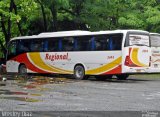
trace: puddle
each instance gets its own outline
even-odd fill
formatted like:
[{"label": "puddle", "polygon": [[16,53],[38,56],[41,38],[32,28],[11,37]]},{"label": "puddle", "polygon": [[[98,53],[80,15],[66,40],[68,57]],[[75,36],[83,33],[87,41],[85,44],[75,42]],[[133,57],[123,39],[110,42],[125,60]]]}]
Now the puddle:
[{"label": "puddle", "polygon": [[[32,92],[33,88],[35,92],[36,91],[39,91],[37,92],[41,91],[43,91],[41,92],[50,90],[50,88],[48,88],[44,85],[49,84],[62,84],[75,82],[75,80],[65,78],[61,77],[63,78],[59,78],[44,76],[30,76],[14,75],[10,75],[9,78],[6,76],[8,80],[10,79],[12,80],[8,83],[7,83],[4,84],[0,83],[0,86],[5,86],[7,87],[7,84],[11,83],[10,84],[9,86],[8,84],[8,87],[10,87],[14,86],[20,88],[24,90],[25,88],[25,91],[16,91],[0,89],[0,97],[1,95],[0,99],[8,99],[30,102],[38,102],[39,100],[32,98],[28,98],[31,96],[42,96],[42,94],[36,93],[29,93],[27,92]],[[18,96],[28,96],[26,97],[16,97]]]},{"label": "puddle", "polygon": [[60,78],[46,77],[35,77],[34,79],[33,77],[33,82],[39,84],[39,85],[48,84],[62,84],[67,82],[68,81],[70,80],[66,78]]},{"label": "puddle", "polygon": [[[17,100],[18,101],[33,102],[39,102],[40,100],[28,97],[15,97],[18,96],[41,96],[41,94],[35,94],[23,92],[17,92],[6,90],[0,90],[0,95],[3,95],[1,96],[0,97],[0,99]],[[9,96],[13,96],[11,97],[4,97],[9,95]]]},{"label": "puddle", "polygon": [[24,97],[0,97],[0,99],[4,99],[13,100],[19,101],[30,102],[39,102],[40,100],[32,98]]},{"label": "puddle", "polygon": [[[74,81],[66,78],[56,78],[50,77],[36,76],[38,77],[33,77],[26,82],[26,80],[22,79],[18,79],[17,85],[21,86],[26,89],[35,89],[35,88],[39,89],[40,85],[41,86],[48,84],[61,84],[70,83]],[[45,90],[47,89],[42,89],[42,86],[40,89]]]},{"label": "puddle", "polygon": [[0,95],[22,95],[35,96],[41,96],[41,94],[35,94],[24,92],[16,92],[8,90],[0,90]]}]

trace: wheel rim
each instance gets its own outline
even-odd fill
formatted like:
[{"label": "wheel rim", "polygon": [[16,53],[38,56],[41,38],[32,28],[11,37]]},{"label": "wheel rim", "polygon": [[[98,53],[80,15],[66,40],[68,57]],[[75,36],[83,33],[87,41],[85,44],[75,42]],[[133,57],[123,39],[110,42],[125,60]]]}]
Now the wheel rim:
[{"label": "wheel rim", "polygon": [[25,66],[23,64],[20,68],[20,74],[26,74],[27,72],[27,70]]},{"label": "wheel rim", "polygon": [[82,79],[84,76],[84,71],[83,67],[79,66],[78,65],[75,69],[75,75],[76,79]]},{"label": "wheel rim", "polygon": [[83,74],[81,69],[78,69],[76,72],[76,76],[80,78]]}]

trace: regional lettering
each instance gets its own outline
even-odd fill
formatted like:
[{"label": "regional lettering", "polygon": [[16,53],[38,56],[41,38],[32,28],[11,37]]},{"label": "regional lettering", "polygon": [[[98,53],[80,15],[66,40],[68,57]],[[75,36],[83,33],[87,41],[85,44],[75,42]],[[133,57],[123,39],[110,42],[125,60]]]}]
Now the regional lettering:
[{"label": "regional lettering", "polygon": [[47,53],[45,57],[45,60],[55,61],[56,60],[68,60],[68,53],[64,54],[60,54],[54,53],[56,54],[51,54]]}]

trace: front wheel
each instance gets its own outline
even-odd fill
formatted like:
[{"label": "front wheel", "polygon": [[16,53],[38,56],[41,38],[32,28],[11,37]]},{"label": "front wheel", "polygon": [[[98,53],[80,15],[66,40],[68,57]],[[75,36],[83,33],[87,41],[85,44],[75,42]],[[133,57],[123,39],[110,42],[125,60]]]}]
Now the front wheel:
[{"label": "front wheel", "polygon": [[86,78],[85,74],[85,70],[83,66],[81,65],[77,65],[74,69],[74,78],[78,80],[81,80]]},{"label": "front wheel", "polygon": [[26,75],[27,73],[27,67],[24,65],[20,65],[19,70],[19,74],[22,75]]},{"label": "front wheel", "polygon": [[121,80],[125,80],[130,76],[127,74],[120,74],[115,76],[118,78],[116,79]]}]

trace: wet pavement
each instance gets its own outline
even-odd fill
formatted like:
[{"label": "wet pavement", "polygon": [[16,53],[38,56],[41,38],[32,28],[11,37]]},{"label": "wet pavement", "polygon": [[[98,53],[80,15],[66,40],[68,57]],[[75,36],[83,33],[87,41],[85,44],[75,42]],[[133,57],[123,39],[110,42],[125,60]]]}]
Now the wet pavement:
[{"label": "wet pavement", "polygon": [[11,75],[1,75],[0,88],[0,100],[13,100],[17,101],[32,102],[37,102],[42,101],[35,97],[39,97],[42,96],[43,92],[51,90],[50,89],[49,87],[48,89],[46,85],[53,84],[62,84],[71,82],[75,82],[75,81],[70,79],[64,78],[53,77],[39,76],[29,76]]},{"label": "wet pavement", "polygon": [[96,81],[93,77],[88,80],[82,80],[80,81],[63,77],[38,76],[32,76],[26,77],[13,75],[9,77],[4,75],[3,77],[8,79],[5,81],[0,81],[0,111],[147,111],[145,110],[154,111],[160,111],[160,75],[150,75],[134,76],[130,76],[128,80],[123,80],[121,81],[114,78],[104,81]]}]

